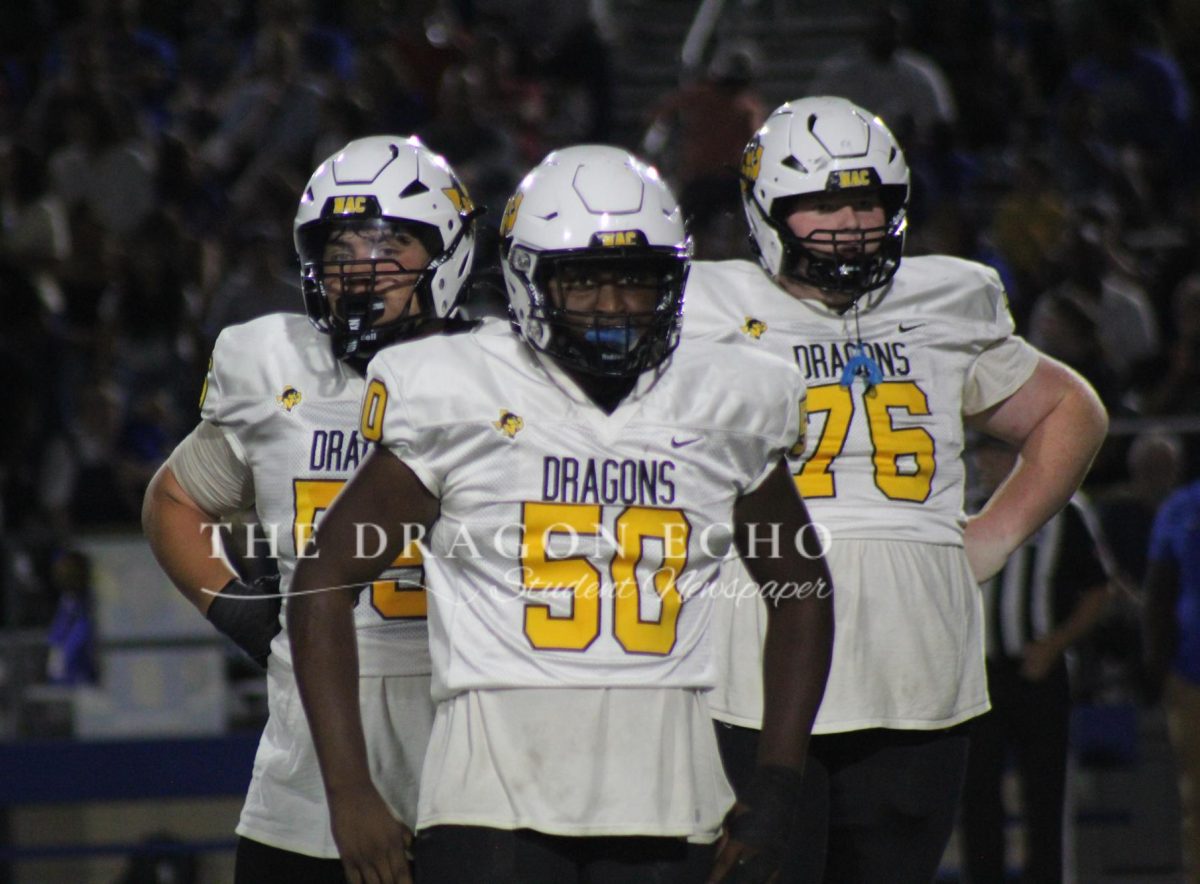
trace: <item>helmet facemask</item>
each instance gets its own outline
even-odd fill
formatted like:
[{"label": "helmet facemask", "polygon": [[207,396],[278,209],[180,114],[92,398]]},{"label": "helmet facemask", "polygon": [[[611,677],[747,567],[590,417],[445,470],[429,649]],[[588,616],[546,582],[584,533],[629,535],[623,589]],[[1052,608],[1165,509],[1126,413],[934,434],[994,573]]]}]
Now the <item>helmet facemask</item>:
[{"label": "helmet facemask", "polygon": [[798,236],[788,227],[787,219],[796,208],[801,196],[776,201],[770,217],[762,217],[777,232],[783,247],[780,275],[800,283],[828,292],[851,296],[851,301],[887,285],[898,270],[903,251],[907,223],[903,192],[887,193],[900,188],[882,188],[885,224],[879,226],[850,229],[816,229],[803,237]]},{"label": "helmet facemask", "polygon": [[[530,319],[550,330],[540,348],[566,368],[599,377],[630,378],[665,363],[679,342],[684,286],[688,265],[686,254],[682,251],[648,248],[580,250],[534,254],[516,247],[510,261],[529,291]],[[601,299],[617,297],[617,310],[601,309]],[[603,295],[601,289],[617,289],[616,294]],[[645,309],[619,309],[643,304]],[[518,268],[522,263],[528,265],[523,274]]]},{"label": "helmet facemask", "polygon": [[[424,325],[434,317],[431,284],[436,268],[447,259],[452,249],[442,250],[440,233],[430,225],[418,222],[378,218],[367,220],[332,220],[314,223],[300,230],[303,294],[310,317],[316,317],[317,327],[331,335],[335,358],[365,363],[383,346],[421,334]],[[363,257],[346,254],[342,260],[325,258],[332,242],[345,235],[355,235],[384,244],[405,234],[420,242],[431,259],[420,267],[409,267],[393,257]],[[380,321],[387,309],[390,295],[407,288],[409,293],[398,316],[385,322]]]}]

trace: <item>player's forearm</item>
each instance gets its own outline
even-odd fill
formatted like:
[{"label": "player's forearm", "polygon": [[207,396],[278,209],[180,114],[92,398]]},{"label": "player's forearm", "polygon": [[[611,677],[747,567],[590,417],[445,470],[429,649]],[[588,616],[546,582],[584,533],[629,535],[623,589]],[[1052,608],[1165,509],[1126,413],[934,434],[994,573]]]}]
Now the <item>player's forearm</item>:
[{"label": "player's forearm", "polygon": [[328,510],[316,534],[300,557],[288,594],[287,623],[298,687],[309,723],[329,800],[371,785],[358,702],[358,657],[353,615],[354,600],[360,587],[376,578],[396,556],[403,541],[393,532],[385,537],[384,547],[364,556],[358,527],[363,524],[390,525],[387,507],[391,499],[372,480],[381,463],[370,457]]},{"label": "player's forearm", "polygon": [[1087,385],[1080,384],[1069,387],[1057,403],[1019,444],[1020,456],[1014,469],[973,522],[972,531],[979,537],[986,537],[1002,545],[1006,557],[1065,505],[1082,482],[1105,437],[1108,421],[1103,407]]},{"label": "player's forearm", "polygon": [[[734,509],[735,540],[746,568],[767,601],[769,618],[763,658],[764,718],[759,747],[758,765],[802,769],[809,735],[824,692],[832,655],[833,623],[832,580],[823,557],[803,556],[792,539],[804,537],[812,523],[785,462],[781,461],[754,492],[739,499]],[[750,542],[752,526],[777,525],[788,541],[765,555]]]},{"label": "player's forearm", "polygon": [[358,702],[358,659],[353,617],[353,591],[345,589],[326,590],[337,578],[315,562],[302,562],[297,569],[288,598],[287,623],[297,684],[317,752],[326,791],[332,800],[335,795],[371,784]]},{"label": "player's forearm", "polygon": [[789,551],[780,559],[758,559],[751,564],[751,570],[767,602],[767,636],[762,656],[763,700],[762,734],[758,747],[758,766],[778,765],[802,769],[814,722],[823,697],[833,653],[833,582],[824,558],[809,559]]},{"label": "player's forearm", "polygon": [[214,594],[236,576],[220,554],[220,545],[215,533],[215,517],[203,512],[179,485],[169,467],[163,465],[151,481],[143,501],[142,520],[144,533],[158,562],[177,589],[202,613],[207,613]]},{"label": "player's forearm", "polygon": [[823,559],[805,560],[803,569],[792,570],[792,580],[779,583],[775,601],[768,592],[768,624],[763,656],[764,716],[758,759],[759,765],[775,765],[798,768],[803,766],[811,729],[823,696],[831,663],[834,628],[831,579]]}]

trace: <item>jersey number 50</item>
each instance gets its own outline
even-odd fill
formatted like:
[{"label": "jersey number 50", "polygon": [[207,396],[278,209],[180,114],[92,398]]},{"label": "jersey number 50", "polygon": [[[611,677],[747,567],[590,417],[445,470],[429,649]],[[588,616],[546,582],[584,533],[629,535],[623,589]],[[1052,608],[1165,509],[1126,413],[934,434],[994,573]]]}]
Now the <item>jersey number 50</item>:
[{"label": "jersey number 50", "polygon": [[[602,573],[588,554],[601,539],[601,505],[526,502],[523,506],[523,520],[521,565],[524,591],[570,591],[572,608],[568,615],[554,615],[548,603],[530,602],[525,609],[524,632],[532,646],[539,649],[585,651],[601,632]],[[676,642],[676,622],[683,602],[675,581],[687,564],[687,550],[691,527],[681,510],[629,506],[616,518],[611,536],[617,548],[607,566],[612,587],[612,628],[615,639],[627,653],[667,655]],[[637,573],[648,544],[661,546],[661,564],[653,574],[653,588],[659,600],[657,617],[645,614]],[[556,534],[569,539],[576,548],[562,557],[550,557],[549,549]]]}]

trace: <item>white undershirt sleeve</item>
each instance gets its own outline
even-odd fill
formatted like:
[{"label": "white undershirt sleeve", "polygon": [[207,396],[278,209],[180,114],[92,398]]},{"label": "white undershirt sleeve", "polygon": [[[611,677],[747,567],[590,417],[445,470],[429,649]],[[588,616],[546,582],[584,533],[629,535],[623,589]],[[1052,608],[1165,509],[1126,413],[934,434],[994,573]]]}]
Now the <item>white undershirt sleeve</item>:
[{"label": "white undershirt sleeve", "polygon": [[168,458],[167,463],[180,485],[204,511],[216,516],[228,516],[245,510],[254,504],[255,496],[251,467],[237,453],[220,427],[208,421],[201,421],[188,437],[181,441]]}]

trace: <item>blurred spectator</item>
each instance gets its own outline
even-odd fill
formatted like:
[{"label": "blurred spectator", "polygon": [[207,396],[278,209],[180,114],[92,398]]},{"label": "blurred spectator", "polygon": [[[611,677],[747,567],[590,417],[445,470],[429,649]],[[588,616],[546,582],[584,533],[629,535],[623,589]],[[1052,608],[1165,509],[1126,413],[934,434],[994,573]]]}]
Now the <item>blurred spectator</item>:
[{"label": "blurred spectator", "polygon": [[664,96],[653,109],[650,126],[643,140],[643,149],[677,185],[683,210],[697,241],[697,256],[709,259],[742,256],[729,254],[721,240],[731,237],[744,243],[744,222],[741,215],[739,165],[745,145],[765,120],[768,110],[754,82],[757,63],[756,54],[745,44],[727,44],[717,51],[701,79]]},{"label": "blurred spectator", "polygon": [[145,486],[139,479],[141,471],[129,468],[129,459],[135,456],[124,451],[122,435],[124,416],[120,388],[111,381],[92,380],[79,391],[79,410],[67,427],[66,433],[50,442],[42,492],[49,508],[66,508],[74,528],[93,528],[133,522],[140,514],[140,502]]},{"label": "blurred spectator", "polygon": [[483,103],[483,91],[467,69],[452,66],[443,73],[435,117],[416,131],[425,145],[445,157],[462,178],[475,203],[490,210],[481,221],[493,229],[498,228],[504,205],[526,170],[522,165],[513,136],[502,120],[491,118]]},{"label": "blurred spectator", "polygon": [[71,550],[60,554],[52,565],[51,587],[58,597],[56,610],[48,632],[49,655],[47,662],[47,680],[53,683],[64,684],[94,683],[98,676],[95,653],[95,629],[92,608],[92,580],[90,559],[82,552]]},{"label": "blurred spectator", "polygon": [[1031,320],[1034,345],[1041,345],[1039,334],[1045,328],[1043,312],[1055,309],[1052,305],[1056,298],[1069,300],[1085,312],[1095,325],[1104,364],[1111,369],[1117,388],[1124,392],[1133,365],[1157,356],[1160,346],[1158,325],[1145,291],[1128,272],[1122,272],[1118,257],[1113,254],[1113,245],[1105,240],[1105,233],[1096,219],[1085,215],[1076,218],[1066,226],[1059,263],[1064,278],[1055,286],[1038,297]]},{"label": "blurred spectator", "polygon": [[7,141],[0,144],[0,254],[7,260],[20,263],[23,268],[38,275],[43,285],[48,285],[59,265],[69,254],[71,244],[66,210],[61,199],[48,191],[47,171],[44,158],[27,144]]},{"label": "blurred spectator", "polygon": [[129,105],[113,92],[89,89],[78,93],[67,93],[56,105],[65,126],[67,141],[50,155],[49,162],[51,188],[68,206],[85,205],[107,233],[119,236],[128,235],[147,218],[155,207],[154,174],[155,158],[144,142],[137,137]]},{"label": "blurred spectator", "polygon": [[870,24],[863,36],[862,45],[835,55],[820,65],[806,90],[808,95],[835,95],[844,97],[885,119],[912,162],[918,161],[936,144],[944,143],[956,120],[957,113],[952,89],[944,73],[932,58],[909,47],[909,20],[906,8],[895,2],[876,2],[872,8]]},{"label": "blurred spectator", "polygon": [[1120,156],[1116,147],[1099,136],[1095,123],[1095,111],[1088,102],[1064,102],[1057,110],[1050,140],[1054,154],[1060,159],[1054,170],[1062,191],[1076,200],[1087,200],[1106,194],[1115,187],[1132,186],[1120,173]]},{"label": "blurred spectator", "polygon": [[43,80],[33,102],[35,114],[53,116],[53,102],[59,96],[101,91],[121,96],[128,104],[128,128],[120,130],[129,138],[150,137],[168,126],[170,97],[177,84],[178,60],[176,48],[167,36],[145,25],[139,3],[134,0],[84,0],[75,4],[54,4],[52,33],[43,58]]},{"label": "blurred spectator", "polygon": [[969,150],[983,152],[1003,150],[1014,142],[1024,122],[1020,116],[1019,85],[1009,81],[1006,60],[1000,54],[1004,45],[997,40],[998,18],[1002,9],[1013,4],[981,3],[976,0],[901,0],[912,21],[920,24],[911,30],[911,48],[927,55],[951,84],[956,100],[957,115],[956,130],[962,142]]},{"label": "blurred spectator", "polygon": [[[225,0],[193,0],[183,5],[180,50],[180,83],[173,100],[173,129],[189,128],[189,121],[182,118],[179,112],[181,105],[190,112],[207,107],[238,69],[240,47],[246,43],[248,25],[245,14],[245,4],[230,3]],[[193,100],[178,101],[184,93]]]},{"label": "blurred spectator", "polygon": [[1154,180],[1154,190],[1165,199],[1179,184],[1180,159],[1193,112],[1191,91],[1176,60],[1166,48],[1157,44],[1153,8],[1140,0],[1099,0],[1087,7],[1084,54],[1067,72],[1058,100],[1063,129],[1081,129],[1080,140],[1095,139],[1103,149],[1119,152],[1130,148],[1145,153],[1144,167]]},{"label": "blurred spectator", "polygon": [[1107,142],[1118,146],[1136,144],[1151,147],[1178,147],[1180,138],[1192,117],[1191,90],[1174,56],[1160,43],[1154,7],[1136,0],[1097,0],[1085,8],[1082,57],[1066,72],[1061,99],[1064,103],[1084,102],[1094,110],[1097,133]]},{"label": "blurred spectator", "polygon": [[[277,226],[262,224],[249,225],[241,237],[235,237],[225,277],[221,280],[205,308],[202,323],[203,335],[210,345],[224,327],[270,313],[280,312],[303,313],[302,297],[296,283],[297,271],[294,265],[294,249],[289,237],[286,241]],[[203,347],[205,353],[211,347]]]},{"label": "blurred spectator", "polygon": [[1016,291],[1010,291],[1011,307],[1019,329],[1027,328],[1033,298],[1052,284],[1055,261],[1066,225],[1068,208],[1057,178],[1047,159],[1037,152],[1027,152],[1020,157],[1013,187],[996,201],[989,235],[996,248],[1007,260],[1017,282]]},{"label": "blurred spectator", "polygon": [[[1013,86],[1015,113],[1011,113],[1013,127],[1005,134],[1011,143],[1028,143],[1039,135],[1051,112],[1051,101],[1068,66],[1066,39],[1059,22],[1054,0],[1022,0],[1022,2],[997,5],[997,59]],[[964,83],[963,94],[974,96],[973,84]]]},{"label": "blurred spectator", "polygon": [[401,56],[407,60],[415,94],[426,108],[432,109],[437,104],[437,97],[446,69],[464,66],[473,36],[458,14],[471,8],[469,4],[438,2],[427,4],[431,7],[420,23],[408,19],[393,22],[391,28],[381,29],[378,4],[369,0],[358,0],[343,5],[343,12],[347,17],[349,27],[361,42],[366,42],[383,30],[387,31],[389,39],[395,43]]},{"label": "blurred spectator", "polygon": [[[325,100],[340,99],[354,130],[346,133],[351,138],[370,132],[391,132],[408,133],[427,122],[434,113],[434,105],[420,91],[416,74],[401,45],[392,40],[374,39],[362,48],[353,76],[338,90],[335,84],[324,86]],[[319,133],[323,146],[314,148],[310,157],[319,162],[347,142],[346,137],[334,144],[333,134],[322,129]]]},{"label": "blurred spectator", "polygon": [[138,494],[142,494],[154,474],[165,460],[181,435],[179,428],[182,421],[175,404],[164,389],[146,391],[133,397],[121,430],[120,440],[122,480]]},{"label": "blurred spectator", "polygon": [[1163,0],[1156,4],[1164,18],[1162,31],[1171,48],[1171,53],[1179,62],[1184,72],[1186,81],[1190,84],[1193,90],[1200,84],[1200,4],[1193,0]]},{"label": "blurred spectator", "polygon": [[322,81],[304,64],[302,30],[298,21],[277,19],[256,33],[247,73],[233,80],[221,101],[219,126],[205,141],[200,151],[203,160],[221,172],[226,180],[234,182],[233,202],[246,205],[259,178],[270,170],[306,168],[317,132]]},{"label": "blurred spectator", "polygon": [[194,142],[174,135],[166,135],[159,141],[159,160],[155,185],[161,210],[186,236],[199,238],[215,234],[220,223],[228,217],[228,197],[215,172],[204,164]]},{"label": "blurred spectator", "polygon": [[137,396],[154,389],[168,390],[184,399],[191,399],[192,378],[181,378],[178,366],[188,362],[195,343],[188,332],[186,307],[192,282],[198,277],[200,257],[193,241],[184,236],[175,219],[158,209],[113,256],[111,283],[105,292],[101,316],[107,327],[101,366],[112,369],[126,393]]},{"label": "blurred spectator", "polygon": [[1104,533],[1123,579],[1131,585],[1140,585],[1146,574],[1146,559],[1151,528],[1156,512],[1165,499],[1178,485],[1184,474],[1184,446],[1178,435],[1160,431],[1148,431],[1136,435],[1127,453],[1127,479],[1104,490],[1097,498],[1097,509]]},{"label": "blurred spectator", "polygon": [[[369,127],[370,113],[362,102],[366,96],[353,81],[347,84],[331,84],[320,97],[318,124],[318,132],[313,144],[310,164],[313,168],[323,160],[336,152],[345,144],[364,133],[375,131]],[[358,65],[360,71],[368,65]]]},{"label": "blurred spectator", "polygon": [[4,27],[0,29],[0,132],[17,133],[23,115],[33,96],[37,83],[37,70],[43,61],[41,57],[48,23],[43,9],[32,3],[11,4],[5,9]]},{"label": "blurred spectator", "polygon": [[1194,273],[1181,281],[1172,295],[1172,323],[1175,339],[1168,349],[1168,363],[1154,390],[1146,399],[1146,411],[1153,414],[1200,414],[1200,273]]},{"label": "blurred spectator", "polygon": [[469,50],[473,61],[482,62],[481,72],[491,67],[506,79],[508,87],[519,86],[521,94],[502,104],[517,114],[530,140],[524,146],[528,165],[537,164],[550,149],[580,142],[604,142],[611,139],[614,71],[611,64],[609,47],[596,22],[606,16],[596,12],[604,3],[564,3],[557,0],[473,0],[456,4],[463,17],[474,29],[474,46]]},{"label": "blurred spectator", "polygon": [[905,248],[908,254],[948,254],[985,264],[996,270],[1005,289],[1011,311],[1016,315],[1016,307],[1023,299],[1018,279],[1007,257],[996,248],[984,224],[989,220],[982,196],[975,192],[974,198],[948,199],[940,202],[935,212],[924,220],[918,229],[910,229]]},{"label": "blurred spectator", "polygon": [[103,78],[118,94],[131,96],[137,115],[137,129],[148,134],[164,129],[168,123],[167,100],[174,87],[178,70],[177,49],[169,38],[146,25],[139,3],[134,0],[91,0],[85,5],[89,13],[81,24],[90,39],[99,44],[104,63]]},{"label": "blurred spectator", "polygon": [[1116,373],[1107,360],[1099,335],[1099,323],[1094,304],[1067,289],[1047,292],[1038,298],[1029,332],[1029,341],[1047,354],[1063,362],[1087,378],[1111,413],[1120,403],[1120,390]]},{"label": "blurred spectator", "polygon": [[[64,430],[49,424],[40,427],[42,437],[27,438],[21,447],[14,446],[15,463],[3,463],[4,500],[13,503],[12,511],[4,511],[4,535],[18,548],[5,550],[19,560],[33,563],[24,569],[27,575],[17,582],[39,590],[36,573],[43,550],[69,543],[75,532],[133,525],[140,515],[142,499],[149,480],[179,437],[180,418],[165,392],[155,391],[135,397],[127,410],[122,403],[121,390],[111,381],[93,379],[77,391],[80,411]],[[23,599],[6,613],[12,626],[46,622],[35,617],[41,606],[34,600]]]},{"label": "blurred spectator", "polygon": [[[1084,499],[1079,495],[1013,554],[999,574],[983,585],[987,651],[987,678],[992,710],[973,722],[962,806],[965,878],[972,884],[1003,884],[1007,879],[1005,821],[1002,783],[1009,753],[1015,757],[1026,836],[1026,858],[1021,880],[1048,882],[1064,880],[1064,814],[1071,698],[1066,653],[1099,623],[1109,603],[1110,591],[1101,548]],[[973,452],[984,496],[989,494],[1007,477],[1016,460],[1016,451],[998,441],[982,438]]]},{"label": "blurred spectator", "polygon": [[76,413],[79,405],[78,392],[99,369],[107,346],[102,318],[102,302],[109,285],[112,265],[110,241],[101,225],[87,206],[80,203],[70,213],[68,219],[72,248],[59,270],[58,283],[62,296],[61,304],[50,305],[53,312],[53,343],[58,357],[57,388],[54,399],[57,407],[59,423],[65,423]]},{"label": "blurred spectator", "polygon": [[1200,739],[1196,739],[1200,729],[1200,483],[1194,483],[1176,491],[1162,504],[1154,524],[1149,553],[1149,568],[1145,586],[1146,601],[1144,630],[1147,691],[1152,700],[1161,696],[1167,712],[1168,731],[1175,754],[1181,803],[1185,877],[1189,884],[1200,882]]},{"label": "blurred spectator", "polygon": [[[548,79],[549,88],[546,129],[552,135],[554,148],[571,144],[605,142],[611,130],[613,113],[613,72],[609,48],[589,15],[577,15],[554,34],[549,42],[538,49],[539,73]],[[573,4],[558,4],[567,8]]]},{"label": "blurred spectator", "polygon": [[65,534],[67,523],[65,511],[53,512],[44,504],[41,479],[47,454],[47,439],[60,425],[55,400],[56,372],[58,368],[58,357],[49,332],[46,309],[30,276],[11,263],[0,261],[0,291],[3,297],[5,321],[0,329],[0,373],[6,381],[5,431],[0,437],[0,534],[15,542],[43,540],[53,543]]},{"label": "blurred spectator", "polygon": [[504,128],[513,133],[522,167],[526,169],[540,162],[551,146],[551,138],[546,131],[548,85],[543,79],[527,75],[520,70],[516,43],[490,25],[476,31],[468,49],[463,73],[476,91],[476,109],[486,114],[485,119],[489,124]]}]

